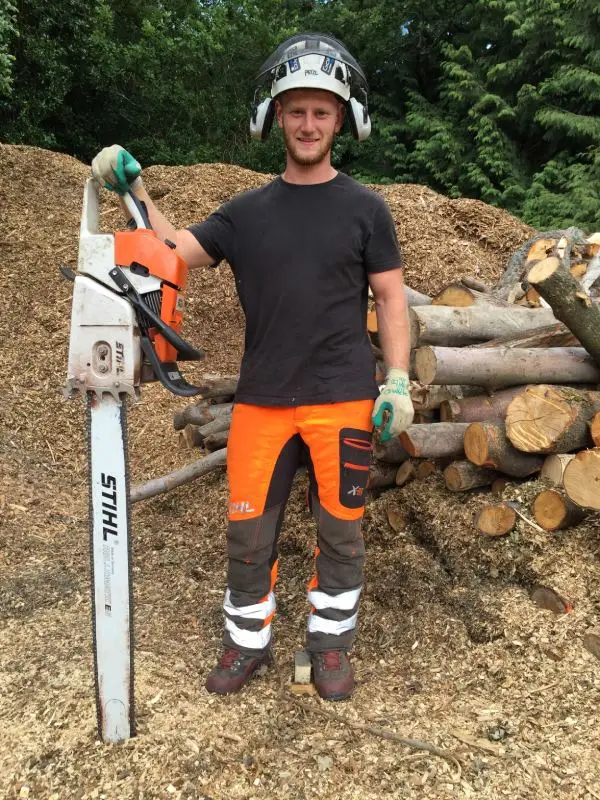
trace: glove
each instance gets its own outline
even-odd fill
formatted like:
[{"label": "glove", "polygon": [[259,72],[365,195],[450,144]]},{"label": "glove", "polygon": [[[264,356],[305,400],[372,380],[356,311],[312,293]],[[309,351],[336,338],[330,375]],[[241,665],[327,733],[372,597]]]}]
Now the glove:
[{"label": "glove", "polygon": [[393,368],[388,371],[385,385],[375,403],[372,418],[374,426],[380,428],[384,425],[384,412],[388,411],[388,419],[380,434],[380,439],[383,443],[406,430],[412,422],[414,415],[414,411],[409,392],[409,379],[406,371],[398,368]]},{"label": "glove", "polygon": [[142,182],[140,176],[142,167],[131,154],[119,145],[112,145],[101,150],[93,159],[91,167],[93,177],[108,190],[115,191],[119,194],[125,194],[129,189],[139,188]]}]

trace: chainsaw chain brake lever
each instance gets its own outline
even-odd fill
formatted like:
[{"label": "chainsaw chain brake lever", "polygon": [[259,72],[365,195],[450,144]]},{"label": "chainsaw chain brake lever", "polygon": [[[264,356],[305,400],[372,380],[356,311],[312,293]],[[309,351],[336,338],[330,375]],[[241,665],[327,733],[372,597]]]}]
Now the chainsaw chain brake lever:
[{"label": "chainsaw chain brake lever", "polygon": [[[177,350],[177,360],[203,360],[205,356],[204,350],[195,348],[184,340],[169,326],[165,323],[143,299],[127,278],[121,268],[115,267],[108,272],[110,276],[117,286],[127,298],[138,314],[144,314],[154,328]],[[142,335],[141,340],[142,351],[150,363],[156,376],[165,387],[175,395],[184,396],[193,396],[199,394],[201,390],[186,381],[181,375],[175,362],[164,363],[158,358],[152,343],[147,335]]]},{"label": "chainsaw chain brake lever", "polygon": [[203,360],[205,356],[204,351],[196,348],[189,344],[175,331],[163,321],[143,299],[135,289],[119,267],[115,267],[109,271],[109,275],[137,311],[144,314],[158,331],[177,351],[177,360]]}]

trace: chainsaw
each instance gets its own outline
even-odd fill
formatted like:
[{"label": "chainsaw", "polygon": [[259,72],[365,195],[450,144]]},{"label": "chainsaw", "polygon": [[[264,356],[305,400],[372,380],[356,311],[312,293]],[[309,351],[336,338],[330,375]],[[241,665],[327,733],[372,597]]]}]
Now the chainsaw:
[{"label": "chainsaw", "polygon": [[204,353],[184,341],[180,335],[183,317],[183,292],[187,282],[187,265],[177,254],[174,242],[160,240],[152,229],[144,204],[129,191],[122,197],[132,219],[127,230],[109,234],[99,232],[99,185],[91,178],[85,184],[80,232],[77,273],[62,266],[63,275],[74,282],[67,377],[64,393],[67,397],[82,395],[87,406],[93,649],[98,733],[105,742],[118,742],[135,735],[134,701],[133,620],[130,513],[126,415],[128,398],[140,397],[140,384],[157,380],[174,395],[193,396],[201,391],[183,378],[176,361],[204,359]]}]

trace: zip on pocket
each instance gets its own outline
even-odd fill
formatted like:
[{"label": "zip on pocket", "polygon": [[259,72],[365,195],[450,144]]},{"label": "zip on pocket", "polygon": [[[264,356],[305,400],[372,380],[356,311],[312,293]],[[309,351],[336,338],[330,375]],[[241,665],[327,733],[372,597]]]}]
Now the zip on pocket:
[{"label": "zip on pocket", "polygon": [[367,485],[372,454],[371,432],[355,429],[348,428],[340,430],[340,492],[339,499],[341,505],[347,508],[361,508],[364,504],[364,496]]}]

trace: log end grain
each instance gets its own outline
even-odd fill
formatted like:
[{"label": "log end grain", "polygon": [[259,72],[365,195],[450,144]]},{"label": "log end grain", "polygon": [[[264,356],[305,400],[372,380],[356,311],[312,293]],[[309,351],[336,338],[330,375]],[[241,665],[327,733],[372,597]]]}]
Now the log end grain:
[{"label": "log end grain", "polygon": [[469,424],[464,436],[464,447],[465,453],[469,461],[478,466],[492,466],[489,462],[489,452],[488,441],[483,424],[478,422]]},{"label": "log end grain", "polygon": [[508,534],[514,527],[516,523],[517,517],[515,510],[504,503],[485,505],[479,512],[476,519],[476,525],[478,529],[483,535],[490,536],[500,536]]},{"label": "log end grain", "polygon": [[566,466],[563,477],[563,486],[569,498],[580,507],[596,510],[600,510],[600,447],[578,452],[570,463]]},{"label": "log end grain", "polygon": [[435,378],[437,366],[437,359],[432,348],[426,346],[417,348],[415,355],[415,370],[418,381],[424,385],[429,385]]},{"label": "log end grain", "polygon": [[549,489],[541,492],[535,497],[532,508],[535,521],[546,530],[553,531],[561,529],[565,522],[567,514],[567,508],[565,503],[559,492]]},{"label": "log end grain", "polygon": [[528,274],[529,283],[536,284],[545,280],[559,268],[561,262],[557,257],[551,256],[540,261],[532,267]]}]

